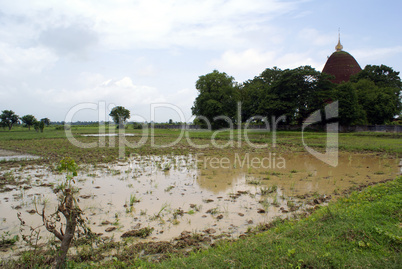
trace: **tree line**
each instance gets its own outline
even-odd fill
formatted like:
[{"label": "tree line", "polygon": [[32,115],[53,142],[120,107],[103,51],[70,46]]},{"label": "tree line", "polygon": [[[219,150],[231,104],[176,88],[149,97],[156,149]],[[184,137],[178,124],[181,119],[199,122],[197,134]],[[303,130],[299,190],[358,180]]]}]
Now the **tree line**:
[{"label": "tree line", "polygon": [[[23,127],[27,127],[30,131],[32,125],[37,132],[43,132],[45,126],[49,126],[51,122],[48,118],[43,118],[39,120],[36,119],[35,116],[29,114],[21,117],[17,115],[14,111],[10,110],[3,110],[0,116],[0,127],[4,128],[8,128],[8,130],[11,130],[13,126],[22,123]],[[114,122],[118,124],[118,128],[124,128],[124,124],[125,124],[128,118],[130,118],[130,111],[125,108],[121,106],[115,106],[111,111],[109,115],[112,117]]]},{"label": "tree line", "polygon": [[45,125],[48,126],[50,125],[50,120],[47,118],[43,118],[39,120],[37,120],[34,116],[29,114],[21,117],[17,115],[14,111],[10,110],[3,110],[1,115],[0,113],[0,127],[4,128],[8,128],[8,130],[11,130],[14,125],[19,124],[22,122],[24,127],[28,127],[29,131],[32,126],[33,126],[36,131],[39,132],[43,132]]},{"label": "tree line", "polygon": [[[339,100],[338,120],[340,124],[345,126],[354,125],[381,124],[390,124],[396,116],[400,116],[402,108],[401,97],[402,83],[398,72],[387,66],[367,65],[362,71],[351,77],[350,81],[337,84],[330,82],[334,77],[316,70],[309,66],[301,66],[297,68],[282,70],[276,67],[266,69],[260,75],[241,83],[237,83],[233,77],[216,70],[208,74],[200,76],[196,83],[196,88],[199,92],[192,108],[193,115],[205,117],[211,124],[213,128],[220,128],[228,125],[226,120],[214,118],[223,115],[236,123],[240,123],[237,113],[237,103],[241,101],[241,123],[258,115],[257,122],[266,116],[269,121],[272,116],[276,117],[285,116],[284,124],[299,125],[312,113],[317,110],[322,110],[326,105]],[[194,122],[205,126],[205,121],[200,117]]]}]

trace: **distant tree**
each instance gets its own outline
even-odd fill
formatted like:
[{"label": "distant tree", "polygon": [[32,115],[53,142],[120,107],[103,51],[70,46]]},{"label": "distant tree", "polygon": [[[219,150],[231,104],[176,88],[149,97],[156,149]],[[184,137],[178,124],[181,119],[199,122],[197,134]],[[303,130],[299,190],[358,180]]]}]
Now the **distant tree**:
[{"label": "distant tree", "polygon": [[40,133],[41,132],[43,132],[44,131],[45,123],[44,121],[40,121],[39,124]]},{"label": "distant tree", "polygon": [[[239,88],[233,77],[229,76],[225,73],[221,73],[215,69],[213,72],[199,77],[196,83],[196,88],[199,92],[199,94],[194,102],[192,109],[193,115],[202,116],[208,119],[214,129],[221,128],[219,127],[227,126],[227,122],[223,120],[214,120],[215,117],[220,116],[226,116],[233,122],[235,121],[237,106],[237,102],[239,99]],[[201,121],[200,123],[205,126],[205,122]]]},{"label": "distant tree", "polygon": [[112,117],[114,122],[117,124],[118,124],[118,128],[124,128],[124,123],[125,125],[126,120],[130,118],[130,111],[125,108],[122,106],[115,106],[111,111],[109,115],[110,116]]},{"label": "distant tree", "polygon": [[2,122],[0,118],[0,127],[4,129],[7,127],[5,123],[3,121]]},{"label": "distant tree", "polygon": [[21,116],[21,120],[30,131],[30,127],[34,125],[37,120],[36,119],[33,115],[26,115],[22,117]]},{"label": "distant tree", "polygon": [[50,124],[50,119],[48,118],[43,118],[39,121],[43,122],[46,126],[49,126]]},{"label": "distant tree", "polygon": [[133,122],[133,129],[142,129],[145,124],[144,123],[142,124],[137,122]]},{"label": "distant tree", "polygon": [[34,126],[35,131],[38,132],[40,132],[38,131],[42,132],[44,131],[45,123],[43,121],[36,121],[33,126]]},{"label": "distant tree", "polygon": [[12,110],[4,110],[0,116],[0,119],[3,126],[7,126],[11,131],[13,125],[19,123],[19,116],[15,114]]},{"label": "distant tree", "polygon": [[40,130],[39,124],[40,126],[40,121],[35,121],[34,125],[33,125],[36,132],[39,132]]}]

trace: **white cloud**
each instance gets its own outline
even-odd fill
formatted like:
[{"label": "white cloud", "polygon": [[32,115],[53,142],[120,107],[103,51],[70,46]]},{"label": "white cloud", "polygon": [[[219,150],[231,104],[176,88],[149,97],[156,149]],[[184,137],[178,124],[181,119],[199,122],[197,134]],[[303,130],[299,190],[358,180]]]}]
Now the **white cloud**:
[{"label": "white cloud", "polygon": [[[375,21],[364,18],[358,24],[344,14],[333,12],[334,4],[308,0],[122,0],[84,1],[80,0],[58,1],[39,0],[21,1],[0,1],[0,106],[23,113],[60,120],[70,107],[80,102],[97,102],[101,100],[123,106],[149,114],[149,103],[168,102],[183,108],[188,114],[197,94],[194,84],[199,76],[216,69],[235,77],[237,81],[242,82],[259,74],[266,68],[277,66],[282,69],[310,65],[320,71],[326,60],[326,56],[333,52],[337,39],[336,28],[329,31],[327,23],[316,23],[339,21],[355,25],[345,37],[345,44],[360,63],[385,64],[399,68],[402,49],[399,35],[391,34],[397,32],[397,23],[389,24],[381,16]],[[351,50],[362,47],[362,43],[371,45],[372,49]],[[400,19],[395,15],[387,12],[387,18]],[[386,29],[382,33],[375,29]],[[326,8],[333,11],[324,12]]]},{"label": "white cloud", "polygon": [[[101,74],[81,74],[79,81],[87,86],[79,89],[67,89],[69,88],[59,89],[56,88],[50,89],[37,88],[30,91],[25,90],[28,98],[24,99],[23,103],[34,104],[37,106],[46,106],[48,111],[51,106],[55,113],[46,112],[42,112],[41,115],[46,115],[53,120],[63,120],[70,109],[77,105],[84,103],[88,103],[99,104],[99,102],[105,102],[108,106],[122,105],[131,111],[133,115],[136,114],[148,119],[149,115],[150,104],[153,103],[167,102],[166,98],[156,88],[144,85],[138,85],[134,83],[130,77],[123,77],[119,79],[105,79]],[[96,121],[98,113],[90,110],[86,110],[77,114],[77,118],[73,120],[87,120]],[[29,111],[24,113],[34,113]]]},{"label": "white cloud", "polygon": [[85,58],[88,51],[91,47],[95,46],[98,41],[98,37],[96,33],[88,27],[88,25],[78,23],[74,23],[65,27],[53,27],[45,30],[41,32],[39,38],[39,42],[55,51],[60,55],[66,56],[71,55],[77,58]]},{"label": "white cloud", "polygon": [[[221,46],[231,44],[235,41],[240,43],[247,42],[242,37],[243,33],[253,29],[260,29],[262,23],[270,20],[275,17],[294,10],[299,1],[284,2],[272,0],[204,0],[198,1],[178,0],[100,1],[64,1],[50,2],[38,0],[32,0],[28,4],[13,1],[3,5],[3,11],[25,18],[26,22],[38,31],[47,33],[51,29],[67,29],[78,21],[90,26],[92,30],[98,33],[103,46],[113,49],[142,48],[164,48],[172,45],[199,46],[201,41],[202,45]],[[59,49],[62,44],[56,44]],[[58,33],[51,32],[52,36]]]},{"label": "white cloud", "polygon": [[[232,50],[227,51],[223,53],[220,59],[216,59],[211,62],[210,65],[219,70],[224,71],[229,74],[237,74],[244,78],[252,78],[260,73],[268,67],[272,65],[274,61],[275,57],[275,52],[272,51],[268,52],[262,52],[258,50],[254,49],[249,49],[239,52]],[[239,79],[237,75],[234,76]]]},{"label": "white cloud", "polygon": [[[96,84],[90,87],[77,90],[69,90],[71,89],[39,91],[38,94],[43,96],[47,95],[52,102],[59,103],[67,103],[73,105],[75,105],[81,102],[93,102],[106,101],[112,103],[120,104],[126,106],[133,106],[139,104],[148,104],[154,102],[161,102],[165,101],[164,97],[160,94],[156,88],[143,85],[135,85],[130,77],[124,77],[120,79],[109,79],[99,83],[98,80],[100,76],[95,79]],[[90,81],[93,78],[89,78]]]},{"label": "white cloud", "polygon": [[299,38],[303,40],[312,46],[312,45],[329,47],[330,45],[334,44],[334,48],[335,46],[337,41],[335,33],[325,34],[320,33],[319,31],[313,28],[304,28],[298,33]]},{"label": "white cloud", "polygon": [[294,7],[294,3],[285,3],[273,1],[249,0],[213,1],[209,0],[201,1],[152,1],[146,0],[130,4],[126,2],[122,5],[117,5],[106,10],[98,8],[95,19],[96,23],[96,29],[106,35],[105,41],[109,46],[122,48],[131,46],[140,47],[154,47],[158,48],[173,45],[199,46],[200,42],[205,46],[208,42],[212,46],[227,44],[236,40],[241,41],[240,33],[251,25],[256,25],[263,20],[271,18],[275,12],[286,12]]},{"label": "white cloud", "polygon": [[317,61],[311,57],[312,54],[308,52],[303,52],[305,53],[287,53],[282,56],[279,56],[275,61],[279,64],[275,66],[277,66],[283,69],[288,68],[292,69],[297,67],[309,65],[315,68],[320,72],[322,68],[325,63],[326,59],[319,59],[319,61]]},{"label": "white cloud", "polygon": [[357,59],[368,62],[373,61],[380,61],[384,59],[385,58],[393,57],[394,59],[398,54],[400,58],[401,57],[402,51],[402,46],[397,46],[393,47],[374,48],[360,49],[351,51],[351,54]]},{"label": "white cloud", "polygon": [[21,74],[28,72],[31,73],[40,73],[45,68],[54,64],[59,58],[51,52],[45,48],[40,46],[27,48],[17,47],[10,46],[9,44],[2,42],[0,44],[0,74],[7,75],[5,76],[20,77],[21,79]]},{"label": "white cloud", "polygon": [[282,50],[262,51],[255,49],[248,49],[243,51],[238,52],[231,50],[224,52],[219,59],[211,61],[210,65],[222,72],[225,72],[235,77],[237,81],[242,82],[248,79],[252,79],[253,77],[258,75],[267,68],[271,68],[276,66],[282,69],[291,68],[295,68],[300,66],[309,65],[318,69],[320,72],[324,63],[317,62],[310,56],[309,52],[297,53],[287,53],[282,55]]}]

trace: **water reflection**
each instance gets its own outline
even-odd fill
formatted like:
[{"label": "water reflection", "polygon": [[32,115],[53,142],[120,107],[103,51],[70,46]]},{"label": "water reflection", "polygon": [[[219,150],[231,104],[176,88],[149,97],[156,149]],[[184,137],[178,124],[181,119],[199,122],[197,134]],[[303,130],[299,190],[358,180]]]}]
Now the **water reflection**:
[{"label": "water reflection", "polygon": [[[134,156],[126,161],[109,165],[81,166],[76,185],[81,189],[78,198],[80,207],[83,209],[93,231],[118,240],[121,234],[135,227],[154,226],[155,230],[151,237],[157,240],[168,240],[179,235],[183,230],[200,231],[213,226],[217,232],[227,232],[236,237],[252,225],[271,220],[278,216],[287,216],[293,211],[302,209],[309,201],[296,199],[296,195],[311,194],[333,196],[351,186],[393,178],[398,174],[398,159],[383,158],[370,154],[340,154],[338,167],[331,167],[308,154],[300,153],[293,154],[259,155],[253,153],[240,155],[235,153],[228,156],[189,155],[185,156]],[[19,235],[19,222],[16,216],[18,212],[22,212],[22,217],[29,225],[36,226],[42,223],[40,217],[26,212],[34,208],[34,201],[40,206],[46,199],[49,215],[57,204],[57,196],[52,192],[64,179],[63,175],[53,173],[47,166],[27,166],[0,171],[0,177],[9,184],[0,185],[0,211],[2,215],[0,231]],[[131,197],[135,197],[139,201],[130,205]],[[117,228],[111,232],[106,231],[111,227]],[[182,215],[174,214],[182,210]]]}]

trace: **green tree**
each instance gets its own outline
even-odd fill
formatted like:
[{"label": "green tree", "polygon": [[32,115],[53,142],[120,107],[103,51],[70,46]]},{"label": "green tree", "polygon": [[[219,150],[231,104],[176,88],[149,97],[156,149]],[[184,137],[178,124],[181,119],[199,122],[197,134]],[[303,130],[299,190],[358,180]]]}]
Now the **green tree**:
[{"label": "green tree", "polygon": [[34,130],[37,132],[41,131],[40,130],[40,121],[36,121],[33,126],[34,126]]},{"label": "green tree", "polygon": [[34,125],[37,120],[36,119],[33,115],[26,115],[22,117],[21,116],[21,120],[30,131],[30,127]]},{"label": "green tree", "polygon": [[124,123],[125,125],[126,120],[130,118],[130,111],[125,108],[122,106],[115,106],[111,111],[109,115],[110,116],[112,117],[114,122],[117,124],[118,124],[118,128],[124,128]]},{"label": "green tree", "polygon": [[3,126],[7,126],[11,131],[13,125],[19,123],[19,116],[15,114],[12,110],[4,110],[0,116],[0,119]]},{"label": "green tree", "polygon": [[360,79],[359,81],[353,84],[353,86],[356,90],[359,101],[365,112],[367,116],[367,120],[369,124],[383,124],[391,122],[393,120],[394,116],[400,114],[400,99],[395,97],[395,88],[385,87],[378,87],[373,81],[366,79]]},{"label": "green tree", "polygon": [[277,96],[272,92],[272,85],[277,82],[280,78],[283,71],[275,67],[271,69],[268,68],[265,70],[258,76],[251,80],[246,81],[242,86],[240,92],[240,96],[242,104],[242,119],[246,121],[254,116],[262,116],[275,115],[271,109],[271,105],[274,100]]},{"label": "green tree", "polygon": [[265,92],[261,98],[262,102],[259,111],[268,116],[280,116],[285,115],[287,124],[297,123],[300,124],[313,112],[324,107],[326,103],[332,100],[333,92],[333,85],[329,80],[329,76],[320,72],[309,66],[303,66],[293,69],[288,69],[278,72],[271,73],[272,82],[266,81],[270,86],[265,88]]},{"label": "green tree", "polygon": [[362,125],[367,123],[366,113],[362,106],[359,102],[358,96],[355,88],[351,82],[350,82],[340,84],[336,87],[334,96],[335,100],[339,100],[339,123],[344,126],[356,125],[358,124]]},{"label": "green tree", "polygon": [[402,84],[401,80],[399,76],[400,72],[394,71],[392,68],[385,65],[377,66],[379,65],[366,65],[362,71],[355,75],[351,77],[351,82],[356,82],[362,79],[366,79],[370,80],[380,87],[390,87],[399,88],[400,92],[402,89]]},{"label": "green tree", "polygon": [[[193,115],[205,117],[211,124],[212,128],[216,129],[227,126],[227,121],[220,119],[221,120],[213,119],[218,116],[226,116],[234,123],[236,119],[237,103],[239,99],[239,88],[233,77],[229,76],[225,73],[221,73],[215,69],[213,72],[199,77],[196,83],[196,89],[200,92],[194,103],[192,110]],[[205,121],[200,121],[201,124],[205,126]]]},{"label": "green tree", "polygon": [[39,124],[39,128],[41,133],[42,132],[43,133],[45,125],[45,122],[44,121],[40,121]]},{"label": "green tree", "polygon": [[43,122],[46,126],[49,126],[50,124],[50,119],[48,118],[43,118],[39,121]]},{"label": "green tree", "polygon": [[[351,81],[355,83],[355,86],[358,91],[359,101],[363,106],[367,114],[367,120],[373,124],[383,124],[391,121],[395,116],[400,114],[402,110],[402,104],[401,100],[402,94],[402,83],[399,75],[400,73],[385,65],[378,66],[376,65],[367,65],[363,70],[354,76],[351,77]],[[368,86],[366,91],[363,86]],[[369,84],[367,81],[373,82]]]}]

